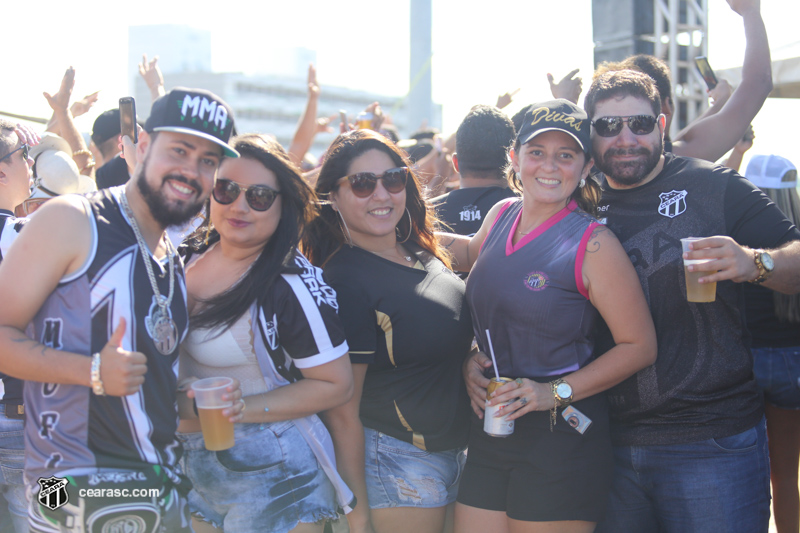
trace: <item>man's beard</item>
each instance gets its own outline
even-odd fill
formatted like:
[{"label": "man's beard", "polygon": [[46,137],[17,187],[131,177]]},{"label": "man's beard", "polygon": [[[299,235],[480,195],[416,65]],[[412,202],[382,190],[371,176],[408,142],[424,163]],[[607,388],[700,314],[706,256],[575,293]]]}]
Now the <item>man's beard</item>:
[{"label": "man's beard", "polygon": [[[147,181],[146,170],[148,162],[146,158],[137,181],[137,186],[139,191],[146,203],[154,219],[164,228],[171,226],[181,226],[192,220],[200,211],[204,203],[204,199],[199,199],[194,202],[187,202],[176,205],[166,202],[161,190],[154,190]],[[167,175],[162,178],[162,190],[166,180],[171,179],[182,182],[198,190],[203,190],[197,180],[190,180],[180,175]]]},{"label": "man's beard", "polygon": [[[663,150],[663,142],[660,138],[658,143],[652,151],[643,146],[630,149],[617,149],[611,148],[607,150],[599,157],[595,157],[595,166],[608,178],[621,184],[630,186],[638,184],[646,178],[659,163]],[[611,157],[618,155],[645,155],[647,159],[621,162],[611,160]]]}]

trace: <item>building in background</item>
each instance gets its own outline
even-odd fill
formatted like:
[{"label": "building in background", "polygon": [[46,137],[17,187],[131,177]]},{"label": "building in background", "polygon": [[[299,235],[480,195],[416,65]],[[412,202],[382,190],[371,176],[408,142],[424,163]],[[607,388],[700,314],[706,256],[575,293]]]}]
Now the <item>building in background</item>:
[{"label": "building in background", "polygon": [[[129,68],[132,92],[137,102],[137,114],[140,120],[148,118],[151,99],[149,90],[137,72],[144,51],[151,57],[157,54],[167,90],[177,86],[199,87],[212,91],[228,103],[234,111],[238,133],[251,132],[273,134],[283,146],[288,147],[307,102],[307,67],[316,57],[313,51],[299,48],[288,53],[275,68],[285,74],[247,74],[239,72],[219,73],[211,71],[211,36],[209,32],[179,25],[131,26],[129,36]],[[355,123],[355,116],[371,103],[378,101],[403,136],[408,136],[420,127],[409,110],[409,100],[402,97],[382,95],[349,88],[328,86],[322,83],[318,108],[318,117],[338,116],[340,110],[346,111],[350,122]],[[332,124],[335,133],[318,135],[311,149],[313,155],[320,156],[338,133],[338,119]],[[427,122],[429,126],[441,127],[442,105],[432,105],[432,115]],[[188,44],[178,44],[184,37]]]}]

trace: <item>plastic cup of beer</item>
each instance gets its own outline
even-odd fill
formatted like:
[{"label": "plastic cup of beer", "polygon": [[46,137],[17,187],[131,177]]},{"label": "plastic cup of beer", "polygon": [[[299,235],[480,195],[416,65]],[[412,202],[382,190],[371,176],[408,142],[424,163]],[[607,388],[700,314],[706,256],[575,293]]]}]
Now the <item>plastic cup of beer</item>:
[{"label": "plastic cup of beer", "polygon": [[[687,295],[687,300],[690,302],[699,303],[714,302],[716,294],[716,282],[699,284],[698,280],[702,277],[712,274],[712,272],[706,271],[699,271],[691,272],[687,269],[689,265],[707,263],[712,259],[692,260],[684,259],[684,267]],[[690,252],[689,247],[690,243],[703,239],[698,237],[681,238],[683,252]]]},{"label": "plastic cup of beer", "polygon": [[231,448],[234,444],[234,424],[228,418],[222,414],[223,409],[230,407],[234,403],[230,400],[223,400],[222,397],[226,390],[233,382],[232,378],[226,377],[212,377],[191,382],[191,387],[195,394],[195,399],[206,449],[212,451],[218,451]]}]

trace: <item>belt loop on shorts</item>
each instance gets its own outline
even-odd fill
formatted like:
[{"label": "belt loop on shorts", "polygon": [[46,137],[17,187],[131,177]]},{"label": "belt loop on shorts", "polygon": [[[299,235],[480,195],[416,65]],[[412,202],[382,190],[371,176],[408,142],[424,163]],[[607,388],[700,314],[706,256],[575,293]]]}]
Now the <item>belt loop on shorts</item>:
[{"label": "belt loop on shorts", "polygon": [[9,402],[2,404],[6,407],[4,408],[6,417],[10,419],[14,419],[25,420],[25,413],[24,404],[21,402]]}]

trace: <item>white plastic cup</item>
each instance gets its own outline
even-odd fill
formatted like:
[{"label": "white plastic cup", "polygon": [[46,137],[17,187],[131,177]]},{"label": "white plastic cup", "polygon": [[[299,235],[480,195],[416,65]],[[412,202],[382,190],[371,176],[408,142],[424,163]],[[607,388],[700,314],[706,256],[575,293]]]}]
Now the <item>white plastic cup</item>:
[{"label": "white plastic cup", "polygon": [[233,378],[225,377],[212,377],[191,382],[191,387],[195,394],[195,400],[206,449],[212,451],[219,451],[231,448],[234,444],[234,425],[227,417],[222,414],[223,409],[230,407],[234,403],[230,400],[223,400],[222,396],[233,382]]},{"label": "white plastic cup", "polygon": [[[695,303],[701,303],[714,302],[716,293],[716,282],[699,284],[698,279],[713,273],[706,271],[701,271],[690,272],[687,267],[690,265],[706,263],[713,260],[709,259],[694,260],[684,259],[684,264],[685,280],[687,295],[687,301]],[[683,253],[691,251],[689,248],[690,243],[703,239],[700,237],[689,237],[681,239]]]}]

